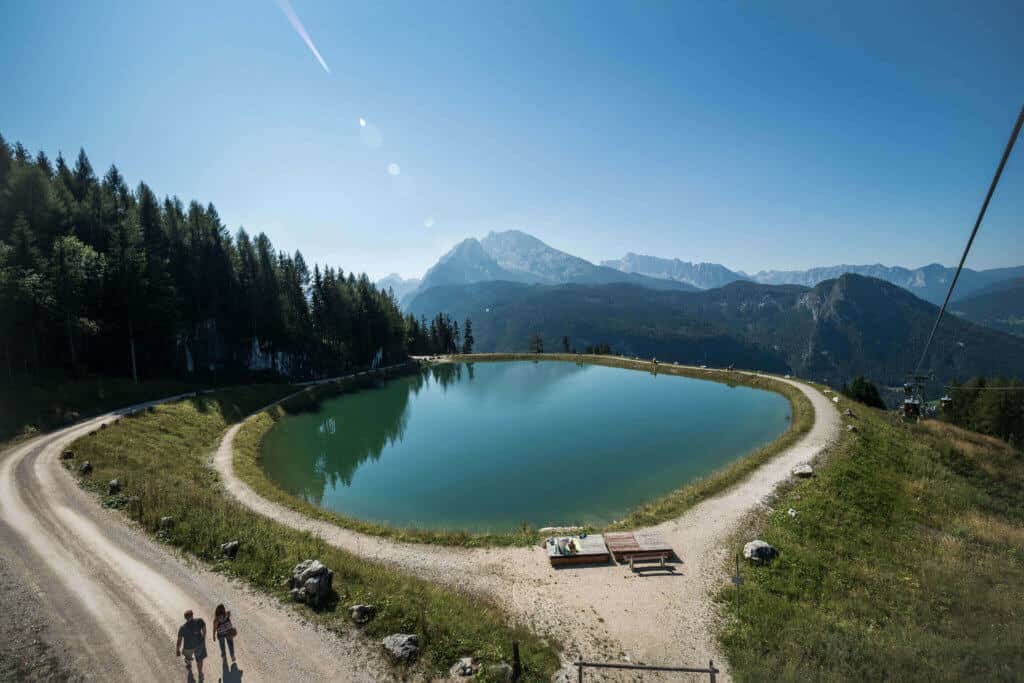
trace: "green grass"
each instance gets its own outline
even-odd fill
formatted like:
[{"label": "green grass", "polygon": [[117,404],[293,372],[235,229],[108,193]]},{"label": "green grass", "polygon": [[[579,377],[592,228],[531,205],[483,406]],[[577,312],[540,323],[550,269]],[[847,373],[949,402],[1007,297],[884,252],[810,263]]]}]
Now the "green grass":
[{"label": "green grass", "polygon": [[[897,680],[901,681],[1020,680],[1024,666],[1024,472],[1024,456],[1000,441],[933,421],[911,427],[895,421],[890,414],[855,406],[857,433],[847,433],[812,479],[796,482],[736,540],[736,547],[755,536],[775,545],[782,554],[770,567],[744,567],[745,582],[737,612],[734,587],[724,588],[719,596],[726,617],[720,639],[737,681],[788,681]],[[790,506],[799,512],[794,519],[785,514]]]},{"label": "green grass", "polygon": [[[260,385],[230,389],[165,405],[120,420],[72,444],[76,457],[69,467],[88,459],[95,470],[82,484],[96,492],[107,506],[124,508],[156,537],[267,593],[286,599],[283,583],[294,565],[307,558],[318,558],[334,570],[338,604],[319,612],[296,607],[331,631],[344,632],[354,628],[347,619],[347,605],[366,602],[378,606],[378,616],[361,630],[374,640],[394,632],[414,632],[420,635],[423,651],[419,665],[431,672],[446,671],[460,656],[477,656],[484,662],[511,661],[511,642],[519,641],[528,680],[544,680],[558,667],[556,648],[523,628],[511,624],[508,615],[488,599],[416,579],[385,566],[369,562],[330,546],[309,534],[301,533],[248,511],[224,492],[215,471],[209,466],[210,458],[227,426],[295,389],[281,385]],[[230,562],[221,556],[219,545],[235,538],[242,542],[237,559]],[[107,480],[119,478],[124,492],[114,497],[104,495]],[[158,519],[169,514],[178,520],[171,530],[158,531]],[[138,496],[142,513],[127,499]]]},{"label": "green grass", "polygon": [[[395,527],[356,519],[327,510],[291,495],[267,477],[260,463],[261,440],[279,419],[289,414],[313,409],[318,401],[346,392],[355,391],[377,380],[368,375],[336,384],[326,385],[288,400],[246,421],[237,434],[234,445],[234,464],[236,474],[262,496],[306,515],[358,531],[406,542],[417,542],[468,547],[527,546],[538,542],[540,533],[527,525],[504,533],[473,533],[462,530],[437,530]],[[785,383],[735,372],[708,372],[680,366],[659,364],[657,373],[706,379],[775,391],[785,396],[791,403],[793,418],[789,429],[775,441],[722,469],[639,508],[610,529],[634,528],[658,523],[676,517],[695,504],[728,488],[805,434],[813,423],[813,406],[800,391]],[[570,354],[476,354],[454,356],[453,360],[477,362],[520,360],[573,361],[636,370],[651,371],[650,363],[607,356],[578,356]]]}]

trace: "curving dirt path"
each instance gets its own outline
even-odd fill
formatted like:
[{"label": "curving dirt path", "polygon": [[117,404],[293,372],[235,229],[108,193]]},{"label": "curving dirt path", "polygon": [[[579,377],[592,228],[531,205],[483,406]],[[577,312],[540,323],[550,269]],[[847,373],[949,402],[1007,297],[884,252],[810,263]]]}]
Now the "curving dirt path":
[{"label": "curving dirt path", "polygon": [[467,549],[398,542],[354,531],[308,517],[262,497],[235,475],[233,467],[233,439],[241,424],[228,429],[213,460],[229,493],[253,511],[292,527],[315,534],[331,544],[369,559],[389,563],[422,577],[490,595],[522,621],[560,640],[567,656],[682,666],[698,666],[713,659],[721,669],[725,663],[717,649],[714,634],[715,609],[710,595],[726,581],[727,540],[747,514],[788,477],[793,466],[815,459],[838,435],[842,420],[831,400],[803,383],[775,378],[801,390],[814,406],[816,420],[808,434],[732,488],[695,506],[676,519],[657,526],[683,561],[674,574],[634,575],[627,567],[617,566],[551,568],[542,548]]},{"label": "curving dirt path", "polygon": [[0,454],[0,556],[6,593],[0,604],[18,611],[3,615],[9,626],[38,629],[53,656],[71,673],[65,680],[187,681],[183,660],[175,657],[174,642],[184,609],[192,608],[210,624],[213,605],[222,602],[231,606],[240,634],[236,645],[239,670],[222,669],[216,646],[210,643],[205,680],[229,683],[264,681],[376,681],[390,679],[390,669],[368,642],[329,634],[303,622],[273,599],[254,593],[156,543],[138,529],[129,525],[121,514],[103,509],[62,468],[58,455],[70,442],[110,419],[147,403],[107,414],[33,440]]}]

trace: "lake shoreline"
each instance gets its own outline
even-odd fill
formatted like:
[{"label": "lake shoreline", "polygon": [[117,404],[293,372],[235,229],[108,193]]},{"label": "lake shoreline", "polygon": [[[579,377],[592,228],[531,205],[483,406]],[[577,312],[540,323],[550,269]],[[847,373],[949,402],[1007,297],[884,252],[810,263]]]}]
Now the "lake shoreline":
[{"label": "lake shoreline", "polygon": [[[571,362],[693,378],[781,393],[789,402],[791,415],[790,426],[769,444],[740,456],[706,476],[694,479],[662,496],[643,502],[615,523],[583,527],[590,531],[630,529],[662,522],[676,517],[703,500],[728,488],[794,443],[809,430],[814,421],[814,410],[800,390],[779,379],[747,372],[706,369],[610,356],[580,356],[569,354],[473,354],[446,356],[435,359],[416,359],[421,364],[446,363],[481,363],[505,361]],[[374,375],[360,375],[317,387],[312,391],[289,397],[277,405],[250,417],[241,425],[234,451],[234,467],[240,478],[262,496],[304,515],[362,533],[408,542],[470,547],[526,546],[536,544],[542,535],[535,527],[526,525],[505,531],[491,532],[394,526],[348,516],[306,501],[286,491],[268,476],[261,463],[263,439],[281,418],[292,412],[305,411],[322,401],[375,383]]]}]

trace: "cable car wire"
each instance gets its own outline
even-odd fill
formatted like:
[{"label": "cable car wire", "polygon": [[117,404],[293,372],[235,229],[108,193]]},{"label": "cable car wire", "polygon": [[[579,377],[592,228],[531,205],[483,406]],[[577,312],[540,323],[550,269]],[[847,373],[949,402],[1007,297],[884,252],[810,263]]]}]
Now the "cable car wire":
[{"label": "cable car wire", "polygon": [[1024,106],[1022,106],[1014,127],[987,193],[972,231],[966,245],[944,301],[924,347],[921,357],[916,366],[914,374],[919,374],[937,329],[944,315],[967,257],[985,214],[992,196],[998,183],[1012,149],[1024,122]]}]

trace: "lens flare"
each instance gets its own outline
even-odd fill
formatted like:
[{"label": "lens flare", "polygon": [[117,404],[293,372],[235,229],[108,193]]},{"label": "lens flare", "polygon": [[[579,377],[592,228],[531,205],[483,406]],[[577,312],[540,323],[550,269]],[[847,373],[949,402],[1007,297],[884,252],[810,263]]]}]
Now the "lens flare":
[{"label": "lens flare", "polygon": [[392,162],[392,163],[388,164],[387,169],[388,174],[392,176],[398,176],[401,172],[400,166],[396,163]]},{"label": "lens flare", "polygon": [[311,51],[326,72],[330,74],[330,69],[320,54],[318,50],[302,24],[288,0],[277,0],[278,5],[295,30]]}]

